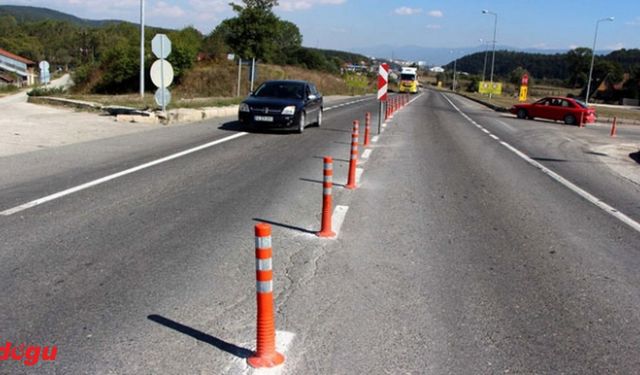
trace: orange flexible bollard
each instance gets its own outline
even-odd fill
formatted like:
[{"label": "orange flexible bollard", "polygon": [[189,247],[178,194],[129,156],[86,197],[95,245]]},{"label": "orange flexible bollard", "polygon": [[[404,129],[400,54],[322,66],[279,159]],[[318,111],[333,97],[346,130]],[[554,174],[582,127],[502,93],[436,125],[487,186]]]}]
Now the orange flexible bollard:
[{"label": "orange flexible bollard", "polygon": [[271,226],[264,223],[255,224],[255,251],[256,261],[257,315],[257,348],[253,355],[247,359],[248,364],[255,368],[268,368],[277,366],[284,363],[285,357],[276,351],[275,313],[273,295],[272,247],[271,240]]},{"label": "orange flexible bollard", "polygon": [[359,120],[354,120],[353,124],[353,128],[351,150],[350,163],[348,175],[348,181],[345,187],[348,189],[356,189],[356,169],[358,154],[359,127]]},{"label": "orange flexible bollard", "polygon": [[369,144],[370,131],[371,113],[369,112],[368,111],[365,115],[365,126],[364,143],[363,143],[365,147],[370,145]]},{"label": "orange flexible bollard", "polygon": [[617,128],[616,124],[617,122],[617,118],[614,116],[611,129],[610,136],[611,137],[616,137],[617,133]]},{"label": "orange flexible bollard", "polygon": [[332,184],[333,170],[332,163],[333,165],[332,157],[326,156],[324,157],[323,180],[323,201],[322,210],[321,231],[317,233],[317,236],[322,237],[335,237],[336,233],[332,231]]}]

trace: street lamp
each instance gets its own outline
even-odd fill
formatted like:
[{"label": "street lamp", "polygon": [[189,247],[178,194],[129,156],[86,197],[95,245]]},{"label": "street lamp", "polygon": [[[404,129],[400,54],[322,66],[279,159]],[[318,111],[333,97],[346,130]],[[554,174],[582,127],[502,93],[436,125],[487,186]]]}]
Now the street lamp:
[{"label": "street lamp", "polygon": [[594,38],[592,52],[592,56],[590,68],[588,81],[587,86],[587,90],[585,96],[585,103],[588,104],[592,75],[594,63],[595,55],[596,42],[597,38],[598,30],[599,23],[605,21],[610,21],[610,22],[614,21],[614,17],[606,17],[608,18],[604,18],[597,20],[596,25]]},{"label": "street lamp", "polygon": [[140,95],[144,100],[145,73],[144,58],[145,37],[144,22],[144,0],[140,0]]},{"label": "street lamp", "polygon": [[493,79],[494,71],[495,55],[496,37],[497,25],[497,21],[498,17],[497,13],[484,9],[482,12],[484,14],[489,14],[495,16],[494,21],[493,44],[492,60],[490,78],[491,83],[491,87],[489,95],[490,99],[492,97],[493,87]]},{"label": "street lamp", "polygon": [[487,60],[488,50],[488,43],[485,42],[488,42],[482,39],[479,39],[479,41],[483,44],[485,49],[484,60],[483,68],[482,79],[483,83],[485,81],[486,69]]}]

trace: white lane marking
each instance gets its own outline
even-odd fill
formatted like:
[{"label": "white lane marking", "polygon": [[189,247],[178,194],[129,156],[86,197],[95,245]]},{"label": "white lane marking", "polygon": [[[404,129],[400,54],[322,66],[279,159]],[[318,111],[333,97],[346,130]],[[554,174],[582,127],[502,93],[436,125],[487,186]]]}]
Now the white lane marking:
[{"label": "white lane marking", "polygon": [[366,160],[367,159],[369,158],[372,152],[372,149],[367,149],[362,153],[361,158]]},{"label": "white lane marking", "polygon": [[500,140],[497,136],[493,134],[489,134],[490,137],[495,140]]},{"label": "white lane marking", "polygon": [[341,228],[346,216],[349,206],[337,205],[334,210],[332,218],[332,229],[336,234],[335,239],[337,239],[339,235]]},{"label": "white lane marking", "polygon": [[371,139],[371,142],[376,143],[378,142],[379,138],[379,137],[377,134],[375,137],[374,135]]},{"label": "white lane marking", "polygon": [[362,99],[345,103],[335,105],[325,108],[324,111],[329,111],[334,110],[340,107],[341,107],[358,103],[366,101],[372,99],[370,98],[366,98]]},{"label": "white lane marking", "polygon": [[8,216],[16,213],[39,205],[77,192],[115,179],[162,163],[205,149],[243,136],[250,133],[241,132],[236,134],[186,150],[134,167],[129,169],[94,180],[65,190],[40,198],[18,206],[0,212],[0,215]]},{"label": "white lane marking", "polygon": [[[557,173],[549,169],[538,162],[532,159],[525,154],[506,142],[500,141],[499,143],[528,163],[550,177],[580,196],[584,199],[626,224],[638,232],[640,232],[640,223],[631,218],[603,201],[599,198],[591,194],[585,190],[574,184]],[[444,95],[442,96],[464,117],[472,123],[479,126],[476,122],[471,119],[458,108]],[[482,126],[481,130],[485,130]]]},{"label": "white lane marking", "polygon": [[362,168],[356,168],[356,186],[359,186],[361,182],[361,178],[364,171],[364,169]]}]

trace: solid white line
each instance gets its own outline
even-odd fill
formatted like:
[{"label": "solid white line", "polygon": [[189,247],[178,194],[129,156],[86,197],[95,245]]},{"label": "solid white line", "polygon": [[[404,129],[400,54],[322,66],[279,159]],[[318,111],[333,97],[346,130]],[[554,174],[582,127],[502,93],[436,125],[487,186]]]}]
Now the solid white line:
[{"label": "solid white line", "polygon": [[378,142],[379,138],[379,137],[377,134],[375,137],[374,135],[371,139],[371,142],[376,143]]},{"label": "solid white line", "polygon": [[606,203],[600,199],[574,184],[555,172],[549,169],[538,162],[532,159],[517,149],[506,142],[502,141],[501,144],[508,149],[542,172],[576,193],[586,200],[613,216],[631,227],[640,233],[640,223],[634,220]]},{"label": "solid white line", "polygon": [[39,205],[77,192],[109,181],[168,161],[223,143],[243,136],[250,133],[241,132],[236,134],[183,151],[125,170],[61,191],[29,202],[0,212],[0,215],[8,216],[16,213]]},{"label": "solid white line", "polygon": [[349,206],[337,205],[334,210],[332,217],[332,229],[337,235],[333,238],[338,238],[341,228],[346,216]]},{"label": "solid white line", "polygon": [[372,149],[367,149],[362,153],[361,158],[366,160],[367,159],[369,158],[372,152]]},{"label": "solid white line", "polygon": [[[638,232],[640,232],[640,223],[639,223],[610,205],[571,182],[560,175],[539,163],[506,142],[500,141],[499,143],[528,163],[550,177],[591,203],[629,226]],[[460,113],[466,118],[469,119],[465,114],[450,101],[445,95],[442,96]],[[471,123],[475,123],[472,119]]]}]

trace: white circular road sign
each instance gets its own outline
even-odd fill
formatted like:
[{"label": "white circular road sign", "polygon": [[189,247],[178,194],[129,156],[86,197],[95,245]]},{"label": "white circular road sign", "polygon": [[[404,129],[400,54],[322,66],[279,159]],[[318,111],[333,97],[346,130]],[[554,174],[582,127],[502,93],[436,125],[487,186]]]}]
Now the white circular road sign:
[{"label": "white circular road sign", "polygon": [[170,103],[171,99],[171,93],[165,88],[158,88],[154,96],[156,103],[160,106],[165,107]]},{"label": "white circular road sign", "polygon": [[152,65],[150,71],[150,76],[152,81],[157,87],[161,88],[165,88],[171,85],[173,81],[174,77],[174,72],[172,67],[170,63],[165,60],[156,60]]}]

